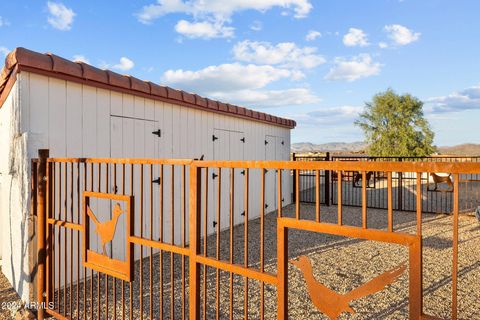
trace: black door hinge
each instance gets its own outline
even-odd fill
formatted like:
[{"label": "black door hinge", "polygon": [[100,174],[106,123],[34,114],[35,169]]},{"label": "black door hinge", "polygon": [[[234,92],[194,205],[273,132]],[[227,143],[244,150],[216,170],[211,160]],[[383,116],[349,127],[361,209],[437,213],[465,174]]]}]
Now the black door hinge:
[{"label": "black door hinge", "polygon": [[157,130],[152,132],[152,134],[157,135],[159,137],[161,137],[161,130],[159,129]]},{"label": "black door hinge", "polygon": [[219,138],[214,135],[212,135],[212,141],[214,141],[218,139]]},{"label": "black door hinge", "polygon": [[155,183],[159,185],[161,184],[161,180],[159,176],[157,179],[153,180],[152,179],[152,183]]},{"label": "black door hinge", "polygon": [[218,177],[218,175],[214,173],[212,173],[212,179],[216,179],[214,178]]},{"label": "black door hinge", "polygon": [[240,141],[243,141],[241,142],[245,143],[245,137],[241,138]]}]

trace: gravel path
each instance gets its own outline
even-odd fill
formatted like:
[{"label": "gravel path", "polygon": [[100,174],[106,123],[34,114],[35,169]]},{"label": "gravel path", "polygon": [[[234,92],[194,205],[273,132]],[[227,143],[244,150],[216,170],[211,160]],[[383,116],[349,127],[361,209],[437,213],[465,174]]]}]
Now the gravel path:
[{"label": "gravel path", "polygon": [[[408,250],[404,246],[292,230],[289,235],[289,259],[305,254],[311,258],[315,279],[338,293],[346,293],[386,271],[408,260]],[[424,214],[423,219],[424,253],[424,311],[428,314],[446,319],[450,318],[451,299],[452,237],[452,216]],[[459,296],[459,319],[480,319],[480,225],[473,216],[460,215]],[[350,306],[357,312],[353,315],[344,313],[338,319],[408,319],[408,274],[406,271],[397,281],[380,292],[351,302]],[[159,319],[160,291],[160,270],[158,253],[154,253],[152,260],[152,273],[150,273],[150,261],[147,257],[143,262],[143,289],[140,295],[140,263],[136,261],[132,295],[133,318],[140,318],[140,296],[143,296],[143,317],[150,318],[150,274],[152,274],[152,314],[155,319]],[[295,266],[289,263],[289,315],[291,319],[327,319],[311,303],[302,274]],[[276,274],[276,212],[265,216],[265,271]],[[259,238],[260,220],[249,221],[249,266],[255,268],[259,266]],[[173,296],[175,319],[181,318],[182,304],[181,257],[175,255]],[[235,319],[243,319],[244,309],[244,292],[245,278],[233,275],[233,310]],[[163,281],[164,285],[163,308],[164,319],[171,319],[170,254],[164,254]],[[230,273],[220,271],[220,319],[229,318]],[[207,319],[216,315],[216,271],[212,268],[207,268]],[[394,212],[394,228],[403,232],[414,233],[416,228],[414,212]],[[256,281],[249,280],[249,318],[258,320],[260,309],[260,287]],[[276,287],[265,285],[265,319],[276,319]],[[385,210],[368,209],[368,224],[370,228],[387,229],[387,215]],[[243,264],[244,226],[240,225],[234,229],[235,263]],[[361,226],[361,208],[343,207],[344,225]],[[105,279],[101,276],[100,280],[101,299],[100,304],[93,298],[93,318],[97,317],[97,305],[101,305],[101,319],[106,315]],[[229,259],[229,229],[221,233],[221,259]],[[336,222],[337,212],[336,206],[321,208],[323,222]],[[313,219],[316,206],[301,204],[302,218]],[[118,318],[122,313],[121,282],[117,281],[116,310]],[[110,277],[109,284],[110,289],[108,311],[111,318],[114,311],[112,290],[113,282]],[[208,254],[214,257],[216,237],[208,237]],[[130,309],[129,284],[125,286],[125,308],[127,317]],[[284,215],[293,216],[295,206],[284,207]],[[186,258],[185,291],[188,296],[188,258]],[[98,294],[96,276],[93,281],[94,297]],[[82,298],[83,284],[80,284],[80,310],[83,310]],[[188,298],[183,306],[188,314]],[[203,298],[203,279],[201,285]],[[87,289],[91,286],[88,280]],[[73,298],[74,309],[76,304]]]},{"label": "gravel path", "polygon": [[21,301],[19,297],[11,286],[10,284],[1,271],[0,267],[0,319],[12,319],[12,313],[11,308],[21,305]]}]

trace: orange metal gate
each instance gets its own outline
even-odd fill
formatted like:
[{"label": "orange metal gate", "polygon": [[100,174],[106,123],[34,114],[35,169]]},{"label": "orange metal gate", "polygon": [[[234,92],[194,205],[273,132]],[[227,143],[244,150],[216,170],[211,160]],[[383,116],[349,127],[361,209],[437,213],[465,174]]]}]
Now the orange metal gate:
[{"label": "orange metal gate", "polygon": [[[34,171],[38,177],[34,182],[33,199],[38,221],[38,301],[54,306],[43,310],[49,315],[62,319],[122,318],[133,319],[149,318],[153,319],[266,318],[288,319],[288,290],[289,230],[300,230],[405,245],[409,250],[409,261],[380,275],[347,296],[352,299],[379,291],[392,282],[408,267],[409,279],[409,315],[411,319],[431,319],[422,312],[423,291],[422,286],[422,172],[448,172],[455,176],[453,222],[452,319],[457,319],[458,227],[459,174],[480,174],[480,163],[312,162],[246,161],[239,162],[147,159],[47,159],[44,153],[41,158],[33,161]],[[283,203],[285,171],[297,176],[301,169],[316,172],[317,180],[321,170],[336,171],[360,171],[363,177],[362,188],[361,225],[356,226],[345,224],[340,200],[335,223],[324,221],[319,200],[314,205],[315,217],[306,217],[300,204],[297,185],[293,214],[284,212]],[[395,229],[392,196],[392,172],[416,172],[416,232],[410,233]],[[388,183],[387,225],[385,229],[376,229],[368,225],[367,197],[365,176],[368,171],[385,171]],[[267,215],[265,206],[266,170],[276,170],[277,211],[274,215]],[[346,298],[345,310],[329,306],[330,302],[311,295],[311,299],[319,310],[334,319],[337,313],[350,309]],[[301,258],[297,262],[289,261],[300,269],[309,267],[308,258]],[[264,233],[267,227],[276,231],[274,235]],[[307,285],[320,287],[305,277]],[[320,194],[322,188],[318,182],[315,187]],[[238,215],[240,201],[244,212]],[[238,191],[238,178],[243,183]],[[332,299],[340,299],[333,292]],[[45,316],[41,310],[38,318]]]}]

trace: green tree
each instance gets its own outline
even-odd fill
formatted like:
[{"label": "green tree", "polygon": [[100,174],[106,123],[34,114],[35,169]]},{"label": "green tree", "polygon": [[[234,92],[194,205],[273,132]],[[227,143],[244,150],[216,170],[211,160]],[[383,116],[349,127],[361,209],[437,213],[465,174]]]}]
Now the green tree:
[{"label": "green tree", "polygon": [[367,145],[367,153],[372,156],[428,156],[436,151],[433,141],[434,135],[427,120],[424,118],[423,109],[423,102],[409,94],[399,95],[395,93],[391,88],[386,91],[378,94],[374,96],[372,102],[365,103],[365,110],[355,122],[364,132]]}]

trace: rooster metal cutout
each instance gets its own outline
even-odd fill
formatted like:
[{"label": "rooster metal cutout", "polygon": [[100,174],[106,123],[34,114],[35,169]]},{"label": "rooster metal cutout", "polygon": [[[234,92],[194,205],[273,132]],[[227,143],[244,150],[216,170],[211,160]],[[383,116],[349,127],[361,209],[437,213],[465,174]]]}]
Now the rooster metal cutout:
[{"label": "rooster metal cutout", "polygon": [[382,290],[388,285],[394,283],[403,273],[406,269],[406,262],[391,270],[387,271],[357,288],[345,294],[340,294],[319,283],[314,277],[312,265],[310,259],[304,255],[295,260],[289,261],[301,271],[306,282],[309,294],[313,303],[317,308],[331,319],[337,319],[342,312],[347,312],[353,314],[356,312],[349,306],[350,301],[355,300],[373,294]]},{"label": "rooster metal cutout", "polygon": [[125,212],[121,208],[120,203],[115,203],[113,210],[113,216],[111,220],[104,222],[99,222],[99,221],[93,212],[90,208],[90,206],[87,206],[87,212],[88,216],[92,219],[96,227],[95,231],[98,235],[101,241],[104,255],[107,256],[106,248],[105,245],[113,240],[115,233],[117,223],[119,217]]}]

